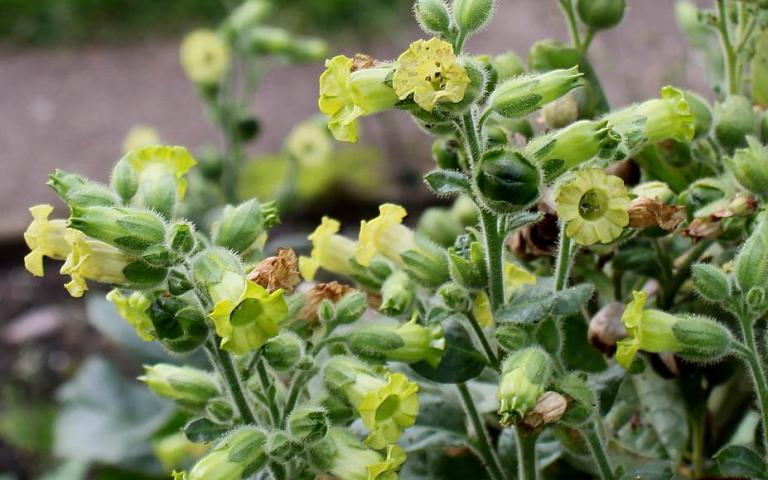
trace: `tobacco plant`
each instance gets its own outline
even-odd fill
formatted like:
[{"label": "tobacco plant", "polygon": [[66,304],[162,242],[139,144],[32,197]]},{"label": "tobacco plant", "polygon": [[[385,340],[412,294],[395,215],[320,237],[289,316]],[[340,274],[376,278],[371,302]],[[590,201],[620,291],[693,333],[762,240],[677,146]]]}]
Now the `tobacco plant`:
[{"label": "tobacco plant", "polygon": [[[361,222],[357,239],[342,234],[340,222],[325,216],[308,239],[312,246],[302,256],[287,247],[265,252],[265,240],[280,218],[276,206],[255,199],[227,206],[207,233],[184,218],[186,174],[197,163],[184,147],[153,145],[130,150],[115,166],[109,187],[77,175],[56,172],[50,182],[70,211],[67,219],[51,219],[52,206],[37,205],[25,237],[32,251],[24,261],[32,274],[43,274],[43,257],[61,261],[69,293],[81,297],[93,281],[113,286],[107,297],[143,340],[159,342],[172,353],[204,349],[211,363],[208,370],[166,364],[148,365],[141,379],[156,394],[174,401],[189,419],[181,431],[205,453],[187,470],[173,471],[174,479],[315,478],[329,475],[340,480],[415,478],[535,478],[668,479],[724,475],[767,479],[768,407],[763,318],[768,310],[768,222],[763,211],[768,185],[765,77],[768,73],[768,16],[761,1],[717,0],[712,12],[681,1],[676,10],[689,37],[715,61],[715,106],[696,93],[665,85],[657,98],[612,109],[588,58],[589,43],[603,30],[617,26],[627,10],[624,0],[558,0],[571,34],[570,45],[547,39],[531,46],[527,68],[513,52],[495,56],[469,53],[464,42],[492,19],[494,0],[417,0],[413,14],[429,38],[415,40],[395,61],[379,60],[364,54],[331,57],[319,80],[319,106],[335,139],[356,142],[360,118],[395,109],[432,137],[435,168],[423,177],[428,188],[440,197],[454,197],[452,206],[426,210],[416,231],[406,225],[407,210],[394,203],[382,204],[378,216]],[[222,54],[207,44],[184,62],[190,76],[206,91],[220,88]],[[225,153],[235,163],[240,151],[235,143]]]}]

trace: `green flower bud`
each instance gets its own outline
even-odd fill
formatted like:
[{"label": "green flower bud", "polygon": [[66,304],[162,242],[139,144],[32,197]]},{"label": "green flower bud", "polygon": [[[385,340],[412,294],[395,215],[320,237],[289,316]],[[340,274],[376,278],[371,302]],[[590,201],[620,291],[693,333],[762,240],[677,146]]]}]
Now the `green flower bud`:
[{"label": "green flower bud", "polygon": [[249,478],[269,461],[265,451],[267,436],[260,430],[255,427],[243,427],[229,434],[192,468],[187,480],[241,480]]},{"label": "green flower bud", "polygon": [[145,373],[138,379],[146,383],[150,390],[159,396],[172,400],[182,407],[193,410],[200,410],[212,399],[221,395],[219,388],[213,376],[207,372],[189,367],[184,367],[161,363],[153,366],[145,366]]},{"label": "green flower bud", "polygon": [[486,125],[484,129],[485,134],[489,148],[500,147],[504,147],[509,143],[509,139],[506,131],[501,127],[497,125]]},{"label": "green flower bud", "polygon": [[509,79],[516,77],[526,72],[522,61],[516,53],[512,51],[509,51],[505,53],[498,55],[492,59],[491,64],[497,75],[497,82],[501,83]]},{"label": "green flower bud", "polygon": [[271,458],[281,462],[289,462],[296,454],[300,453],[302,446],[293,441],[286,432],[279,430],[268,432],[264,448],[265,453]]},{"label": "green flower bud", "polygon": [[684,90],[683,93],[686,101],[694,117],[694,121],[695,131],[694,138],[701,138],[707,135],[711,130],[713,122],[713,118],[711,109],[707,101],[699,95],[689,90]]},{"label": "green flower bud", "polygon": [[632,193],[640,198],[645,198],[656,199],[666,203],[672,203],[675,197],[675,194],[666,183],[659,181],[649,181],[637,185],[632,188]]},{"label": "green flower bud", "polygon": [[403,269],[408,275],[421,284],[430,287],[435,287],[445,282],[448,278],[449,274],[446,262],[446,254],[443,249],[429,240],[421,236],[415,236],[416,248],[406,251],[401,254],[401,258],[404,262]]},{"label": "green flower bud", "polygon": [[165,347],[173,352],[180,353],[189,352],[203,343],[208,335],[208,327],[205,320],[205,315],[194,306],[177,297],[169,297],[161,296],[153,302],[149,309],[149,316],[155,329],[155,334]]},{"label": "green flower bud", "polygon": [[546,182],[551,182],[570,169],[595,157],[610,158],[614,153],[621,140],[620,136],[609,127],[607,120],[597,121],[582,120],[560,130],[534,138],[525,146],[525,152],[537,160],[544,173]]},{"label": "green flower bud", "polygon": [[319,441],[325,437],[331,425],[326,409],[320,406],[299,406],[292,412],[287,421],[288,430],[291,436],[301,443],[310,444]]},{"label": "green flower bud", "polygon": [[318,469],[329,473],[340,480],[394,480],[398,478],[397,471],[407,458],[403,449],[395,444],[387,446],[386,458],[379,453],[360,442],[357,438],[341,428],[331,428],[326,438],[312,445],[308,453],[311,460]]},{"label": "green flower bud", "polygon": [[438,296],[441,298],[448,308],[458,312],[465,312],[469,311],[471,305],[471,301],[468,290],[455,282],[448,282],[440,287],[437,292]]},{"label": "green flower bud", "polygon": [[505,117],[521,117],[529,114],[541,108],[546,104],[561,97],[579,85],[579,79],[582,75],[578,70],[578,66],[567,69],[553,70],[545,73],[521,76],[506,81],[500,84],[490,96],[489,105],[495,111]]},{"label": "green flower bud", "polygon": [[114,192],[109,188],[96,182],[93,182],[81,176],[67,173],[57,169],[53,174],[49,175],[48,185],[55,190],[59,197],[70,207],[101,206],[113,206],[118,203],[118,199]]},{"label": "green flower bud", "polygon": [[339,324],[346,324],[355,322],[361,317],[368,308],[367,295],[362,292],[357,291],[346,295],[336,304],[335,322]]},{"label": "green flower bud", "polygon": [[759,195],[768,194],[768,149],[764,146],[753,136],[747,136],[748,147],[736,150],[731,158],[725,158],[724,162],[741,186],[753,193]]},{"label": "green flower bud", "polygon": [[335,313],[335,309],[333,304],[329,299],[325,299],[319,305],[317,314],[320,322],[325,325],[329,325],[333,323],[336,317]]},{"label": "green flower bud", "polygon": [[282,54],[289,50],[294,40],[290,32],[284,29],[278,27],[259,25],[249,29],[243,36],[246,47],[248,51],[254,54],[268,54],[277,55]]},{"label": "green flower bud", "polygon": [[464,232],[464,227],[459,219],[452,213],[450,209],[441,207],[430,207],[424,211],[419,219],[417,230],[419,234],[423,235],[438,244],[445,247],[453,245],[456,237]]},{"label": "green flower bud", "polygon": [[629,368],[638,350],[656,353],[663,352],[675,353],[689,359],[697,361],[712,361],[728,353],[732,343],[732,337],[728,329],[711,319],[688,316],[673,315],[662,311],[644,308],[646,297],[645,292],[633,292],[634,300],[627,305],[621,319],[627,329],[628,337],[619,341],[617,345],[616,360],[623,368]]},{"label": "green flower bud", "polygon": [[235,35],[245,32],[254,26],[266,19],[271,9],[271,5],[268,1],[262,0],[247,0],[238,6],[229,16],[224,23],[223,29],[231,38]]},{"label": "green flower bud", "polygon": [[527,346],[530,342],[529,336],[522,326],[510,324],[505,324],[497,327],[494,333],[494,336],[497,340],[502,348],[510,352],[514,352]]},{"label": "green flower bud", "polygon": [[432,157],[438,166],[443,169],[454,170],[460,170],[467,164],[459,143],[455,139],[446,137],[440,137],[432,144]]},{"label": "green flower bud", "polygon": [[83,233],[89,237],[109,244],[131,254],[142,255],[151,247],[165,244],[165,225],[160,217],[151,211],[128,207],[113,207],[93,206],[91,207],[73,207],[68,226]]},{"label": "green flower bud", "polygon": [[480,242],[466,240],[466,236],[457,238],[457,245],[448,249],[448,263],[450,276],[453,281],[467,288],[472,289],[483,288],[487,282],[487,277],[485,267],[485,261],[483,248]]},{"label": "green flower bud", "polygon": [[481,201],[492,211],[503,214],[511,213],[525,208],[538,199],[541,188],[541,176],[538,169],[523,152],[509,148],[505,149],[492,150],[485,152],[477,167],[474,186]]},{"label": "green flower bud", "polygon": [[686,206],[687,210],[696,216],[698,210],[712,204],[716,201],[725,198],[727,194],[726,188],[720,180],[712,178],[704,178],[694,182],[684,191],[679,195],[678,202]]},{"label": "green flower bud", "polygon": [[318,61],[326,58],[329,50],[328,44],[323,40],[315,38],[300,38],[294,40],[290,46],[288,53],[289,57],[295,62],[307,62]]},{"label": "green flower bud", "polygon": [[619,24],[626,10],[626,5],[625,0],[577,0],[577,9],[580,19],[587,25],[595,30],[609,29]]},{"label": "green flower bud", "polygon": [[698,293],[705,299],[711,302],[722,302],[731,296],[730,282],[725,273],[719,268],[715,266],[707,264],[696,264],[691,268],[693,282]]},{"label": "green flower bud", "polygon": [[746,145],[746,136],[757,134],[758,119],[749,100],[743,96],[733,95],[715,107],[714,115],[715,119],[715,136],[722,146],[729,150]]},{"label": "green flower bud", "polygon": [[443,35],[447,34],[450,28],[450,15],[448,11],[448,7],[443,0],[418,0],[414,5],[414,15],[419,25],[426,33],[434,35]]},{"label": "green flower bud", "polygon": [[180,296],[189,291],[194,287],[186,274],[179,270],[171,269],[167,278],[169,294],[176,296]]},{"label": "green flower bud", "polygon": [[251,117],[246,117],[237,121],[234,134],[236,135],[237,139],[243,142],[248,142],[257,137],[261,130],[261,125],[257,118]]},{"label": "green flower bud", "polygon": [[169,245],[172,251],[181,255],[189,255],[194,252],[197,247],[197,238],[196,238],[194,225],[188,222],[176,222],[169,229],[168,235]]},{"label": "green flower bud", "polygon": [[256,199],[252,199],[234,207],[229,205],[225,208],[219,221],[213,225],[213,238],[214,244],[228,248],[240,253],[245,253],[253,249],[260,250],[266,240],[266,231],[264,206]]},{"label": "green flower bud", "polygon": [[442,325],[436,324],[427,327],[416,323],[416,314],[411,321],[402,325],[372,325],[361,327],[347,335],[347,344],[352,352],[363,358],[379,361],[398,361],[406,363],[415,363],[421,361],[425,361],[435,368],[440,364],[445,348],[445,339]]},{"label": "green flower bud", "polygon": [[382,303],[380,309],[383,313],[393,316],[397,316],[404,313],[410,308],[415,296],[415,286],[409,275],[402,271],[394,271],[387,279],[381,287]]},{"label": "green flower bud", "polygon": [[766,302],[767,298],[765,288],[756,286],[751,288],[747,293],[746,298],[746,303],[751,312],[755,315],[756,318],[762,317],[766,309]]},{"label": "green flower bud", "polygon": [[553,368],[552,360],[545,351],[537,347],[530,347],[516,352],[509,356],[503,364],[499,388],[497,396],[500,403],[499,412],[501,416],[501,424],[508,427],[521,420],[534,405],[549,383]]},{"label": "green flower bud", "polygon": [[495,0],[454,0],[453,5],[453,16],[460,31],[466,35],[482,28],[489,20],[493,12]]},{"label": "green flower bud", "polygon": [[271,367],[279,371],[286,371],[295,368],[303,358],[304,354],[304,343],[300,337],[294,333],[289,331],[285,331],[267,341],[263,347],[262,354],[264,358]]},{"label": "green flower bud", "polygon": [[545,122],[550,129],[559,129],[567,126],[579,119],[579,106],[574,96],[570,94],[566,95],[544,106],[542,112]]},{"label": "green flower bud", "polygon": [[768,279],[768,218],[765,214],[761,214],[753,232],[744,243],[734,261],[734,269],[735,277],[742,292],[747,292],[753,287],[763,287]]}]

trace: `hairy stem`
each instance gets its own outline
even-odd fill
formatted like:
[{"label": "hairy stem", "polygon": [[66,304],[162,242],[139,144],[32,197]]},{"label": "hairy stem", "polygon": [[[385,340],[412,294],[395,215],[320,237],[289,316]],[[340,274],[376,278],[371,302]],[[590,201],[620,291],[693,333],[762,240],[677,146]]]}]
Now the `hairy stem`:
[{"label": "hairy stem", "polygon": [[256,424],[255,418],[250,405],[246,397],[241,380],[229,353],[221,349],[214,337],[206,341],[205,348],[208,353],[210,359],[218,371],[224,381],[230,397],[240,416],[246,424]]},{"label": "hairy stem", "polygon": [[492,309],[494,312],[498,307],[504,303],[503,267],[502,258],[503,240],[497,228],[497,215],[491,212],[481,209],[480,211],[481,225],[485,242],[486,256],[486,263],[489,285],[489,296]]},{"label": "hairy stem", "polygon": [[735,95],[739,93],[740,87],[738,81],[738,59],[731,38],[728,22],[728,15],[726,7],[725,0],[717,0],[718,19],[717,28],[719,34],[724,55],[727,91],[728,94]]},{"label": "hairy stem", "polygon": [[525,432],[520,428],[516,428],[517,440],[518,466],[518,480],[538,480],[538,473],[536,449],[536,442],[538,437],[538,433],[532,432]]},{"label": "hairy stem", "polygon": [[491,366],[498,371],[500,362],[488,340],[481,326],[478,322],[474,315],[471,312],[466,315],[484,351]]},{"label": "hairy stem", "polygon": [[263,359],[259,358],[256,363],[256,368],[262,390],[267,400],[270,417],[274,426],[278,426],[280,423],[280,414],[278,410],[274,393],[275,391],[271,384]]},{"label": "hairy stem", "polygon": [[761,360],[760,355],[755,336],[752,320],[748,314],[742,314],[739,316],[744,343],[748,351],[746,353],[746,359],[755,388],[758,399],[758,405],[760,409],[762,421],[762,428],[764,452],[768,452],[768,385],[766,378],[765,369]]},{"label": "hairy stem", "polygon": [[466,412],[472,424],[476,436],[478,452],[486,468],[487,472],[492,480],[505,480],[505,476],[492,446],[490,438],[469,390],[465,383],[457,384],[457,388]]},{"label": "hairy stem", "polygon": [[559,246],[556,260],[554,276],[555,274],[554,291],[560,291],[567,287],[571,264],[572,250],[572,245],[570,237],[569,238],[565,231],[565,224],[561,224],[559,237]]},{"label": "hairy stem", "polygon": [[604,440],[602,436],[599,423],[582,429],[582,434],[587,443],[592,456],[598,469],[601,480],[614,480],[614,475],[608,457]]}]

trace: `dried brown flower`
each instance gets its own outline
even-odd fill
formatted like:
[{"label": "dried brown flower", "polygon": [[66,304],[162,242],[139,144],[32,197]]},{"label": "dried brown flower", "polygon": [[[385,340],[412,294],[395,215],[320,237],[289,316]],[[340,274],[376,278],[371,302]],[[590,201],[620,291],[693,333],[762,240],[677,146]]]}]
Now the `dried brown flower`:
[{"label": "dried brown flower", "polygon": [[629,227],[636,228],[645,228],[658,226],[665,230],[670,231],[674,230],[680,223],[686,219],[686,210],[684,206],[674,205],[669,205],[655,198],[640,197],[634,200],[630,203],[629,212]]},{"label": "dried brown flower", "polygon": [[364,69],[373,68],[378,63],[372,56],[362,53],[358,53],[354,55],[351,71],[353,72]]},{"label": "dried brown flower", "polygon": [[327,299],[334,303],[338,302],[341,298],[355,290],[353,287],[335,281],[327,283],[320,283],[313,286],[310,290],[306,292],[304,304],[298,315],[298,318],[306,319],[312,326],[319,322],[318,309],[322,301]]},{"label": "dried brown flower", "polygon": [[289,248],[278,248],[276,256],[268,257],[263,260],[248,274],[247,278],[271,292],[282,288],[286,293],[291,293],[301,281],[298,266],[298,259],[294,251]]},{"label": "dried brown flower", "polygon": [[565,396],[553,391],[546,391],[538,399],[533,409],[526,414],[523,420],[523,424],[531,429],[537,429],[546,424],[550,424],[558,421],[564,414],[568,406],[568,401]]}]

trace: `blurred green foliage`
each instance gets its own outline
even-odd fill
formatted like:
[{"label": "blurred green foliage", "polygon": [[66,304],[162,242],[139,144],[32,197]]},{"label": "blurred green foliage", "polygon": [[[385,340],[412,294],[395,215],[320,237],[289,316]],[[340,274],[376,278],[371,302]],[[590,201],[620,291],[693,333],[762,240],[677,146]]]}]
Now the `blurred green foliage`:
[{"label": "blurred green foliage", "polygon": [[[223,18],[232,3],[224,0],[0,0],[0,41],[37,45],[78,44],[104,40],[128,40],[147,34],[173,34],[198,25],[214,25]],[[400,13],[409,13],[410,0],[274,0],[277,23],[320,33],[334,33],[352,28],[361,31],[385,26]]]}]

